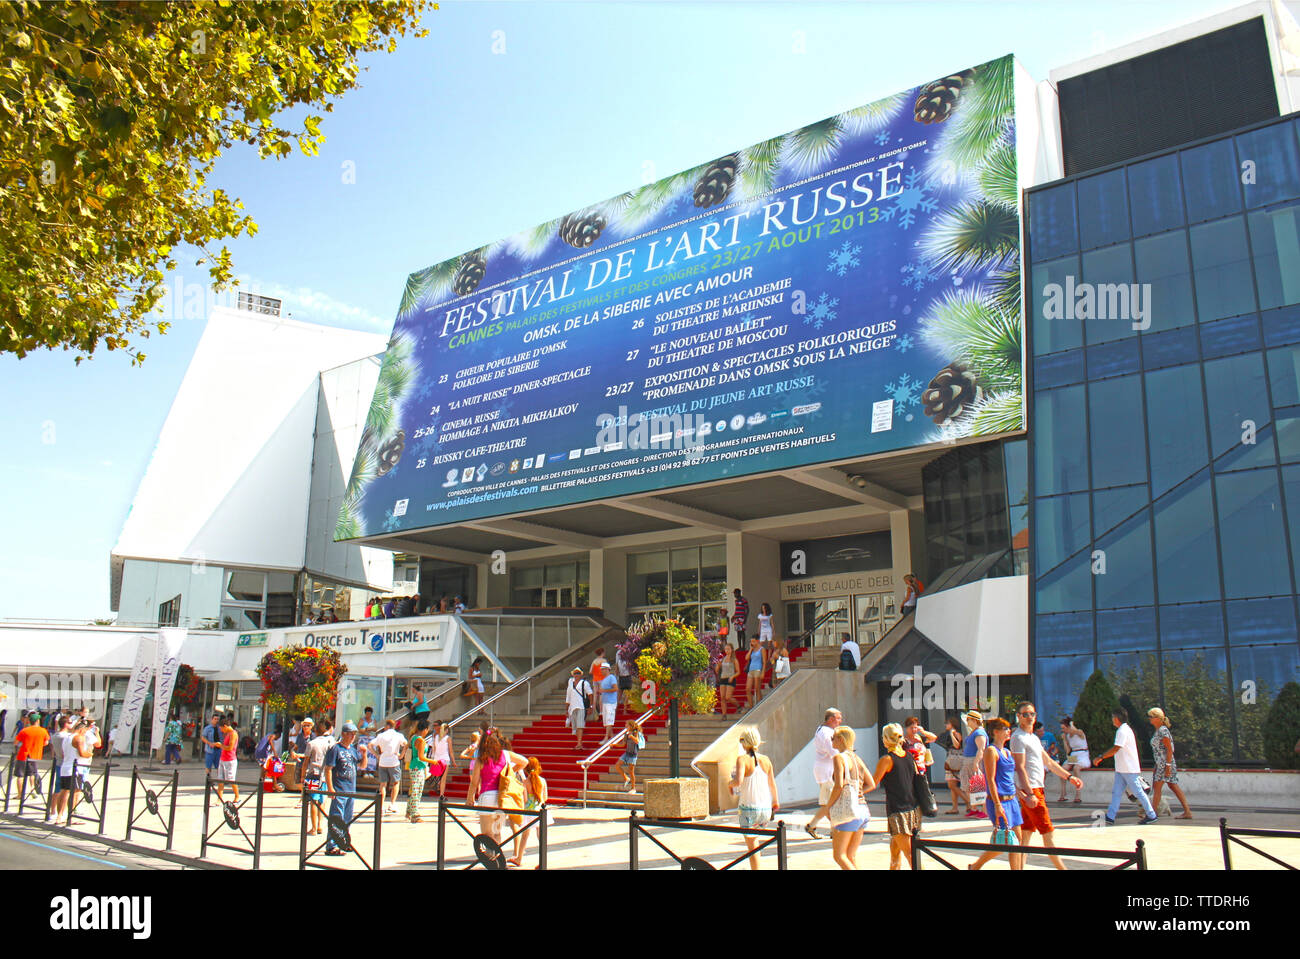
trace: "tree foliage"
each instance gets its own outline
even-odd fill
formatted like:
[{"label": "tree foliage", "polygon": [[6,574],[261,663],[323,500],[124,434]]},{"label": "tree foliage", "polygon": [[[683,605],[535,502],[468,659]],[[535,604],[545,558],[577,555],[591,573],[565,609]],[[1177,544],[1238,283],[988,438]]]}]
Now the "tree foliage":
[{"label": "tree foliage", "polygon": [[1296,743],[1300,741],[1300,684],[1290,680],[1281,688],[1268,713],[1263,732],[1263,751],[1265,760],[1271,768],[1292,769],[1300,768],[1300,756],[1294,752]]},{"label": "tree foliage", "polygon": [[1090,754],[1096,763],[1095,757],[1104,752],[1113,741],[1112,711],[1119,705],[1118,697],[1104,673],[1096,669],[1086,681],[1073,714],[1074,724],[1087,736]]},{"label": "tree foliage", "polygon": [[[394,0],[381,4],[345,2],[196,0],[170,3],[19,0],[0,4],[0,352],[24,355],[33,349],[60,347],[90,356],[98,348],[136,350],[131,339],[166,332],[166,323],[148,319],[163,293],[164,270],[176,268],[173,252],[183,242],[197,248],[217,290],[233,279],[230,252],[219,241],[257,230],[238,199],[208,185],[207,178],[220,153],[239,141],[256,147],[261,157],[285,157],[295,148],[314,156],[324,138],[315,109],[331,112],[334,100],[357,85],[360,53],[395,49],[397,35],[415,30],[427,0]],[[279,115],[298,106],[293,127]]]}]

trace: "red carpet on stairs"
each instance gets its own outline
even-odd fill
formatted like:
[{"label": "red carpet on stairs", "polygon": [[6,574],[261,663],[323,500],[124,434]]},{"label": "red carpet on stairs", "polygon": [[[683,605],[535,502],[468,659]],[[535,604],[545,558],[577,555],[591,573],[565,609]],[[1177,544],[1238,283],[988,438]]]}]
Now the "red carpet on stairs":
[{"label": "red carpet on stairs", "polygon": [[[736,679],[733,699],[729,706],[727,715],[733,715],[748,708],[747,674],[747,656],[738,655],[740,671]],[[810,651],[805,646],[788,650],[792,668],[801,657]],[[770,668],[764,673],[762,687],[765,695],[772,687],[772,674]],[[721,712],[721,703],[715,711]]]},{"label": "red carpet on stairs", "polygon": [[[581,792],[583,780],[582,768],[576,762],[594,752],[603,742],[604,728],[598,721],[594,723],[588,717],[583,750],[576,749],[572,730],[565,725],[565,716],[561,714],[546,714],[539,717],[512,739],[511,751],[527,757],[536,757],[541,764],[543,777],[547,780],[550,803],[558,805],[571,801]],[[464,802],[470,782],[469,765],[467,760],[457,760],[461,764],[447,785],[446,794],[451,801]],[[621,744],[609,750],[590,767],[589,783],[594,786],[602,774],[610,770],[622,752]],[[643,725],[647,741],[667,724],[666,715],[658,714]],[[626,721],[637,717],[620,704],[615,717],[615,734],[622,729]],[[463,749],[466,742],[457,747]]]}]

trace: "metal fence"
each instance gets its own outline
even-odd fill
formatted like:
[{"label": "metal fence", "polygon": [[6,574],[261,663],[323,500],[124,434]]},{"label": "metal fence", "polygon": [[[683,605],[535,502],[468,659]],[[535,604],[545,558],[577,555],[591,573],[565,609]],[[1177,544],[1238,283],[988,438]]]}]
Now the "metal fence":
[{"label": "metal fence", "polygon": [[[367,870],[380,870],[382,835],[382,792],[368,793],[330,791],[320,790],[304,791],[305,800],[301,805],[301,818],[299,836],[299,871],[308,867],[337,870],[343,867],[309,860],[327,850],[331,845],[347,854],[355,855]],[[352,842],[351,827],[373,810],[374,819],[372,857],[369,863]],[[326,797],[354,800],[374,796],[372,803],[345,819],[342,815],[327,812],[316,797]],[[309,811],[312,806],[319,810],[326,822],[326,841],[319,844],[315,849],[308,851],[308,825]]]},{"label": "metal fence", "polygon": [[[165,838],[166,842],[165,849],[170,851],[173,845],[179,771],[174,770],[167,785],[161,790],[156,791],[148,787],[140,776],[138,766],[133,765],[131,791],[129,799],[125,840],[130,841],[133,831],[141,832]],[[146,815],[155,817],[162,829],[138,825],[138,821]],[[144,808],[138,813],[135,812],[138,787],[143,787]],[[166,818],[162,814],[162,800],[164,793],[167,797],[168,806]]]},{"label": "metal fence", "polygon": [[1230,847],[1233,844],[1239,845],[1288,870],[1295,871],[1297,867],[1249,843],[1242,841],[1241,837],[1260,838],[1279,838],[1300,839],[1300,831],[1230,827],[1226,818],[1219,818],[1219,829],[1225,870],[1233,870]]},{"label": "metal fence", "polygon": [[[217,848],[252,855],[254,871],[260,868],[264,794],[261,780],[251,783],[222,782],[222,786],[231,786],[237,792],[240,785],[250,792],[240,801],[224,801],[220,807],[221,815],[216,827],[209,832],[212,790],[215,781],[208,775],[205,780],[202,838],[199,858],[206,858],[208,848]],[[254,834],[250,837],[245,829],[240,812],[255,796]],[[224,829],[242,836],[247,845],[236,846],[213,841],[213,837]]]},{"label": "metal fence", "polygon": [[775,828],[751,828],[714,824],[684,822],[638,817],[634,811],[629,818],[629,868],[633,871],[639,871],[639,837],[643,835],[679,863],[683,870],[714,870],[719,868],[701,857],[683,857],[663,843],[658,837],[648,831],[648,827],[728,834],[741,837],[758,836],[767,837],[764,842],[720,867],[721,871],[731,869],[743,862],[759,855],[763,849],[775,844],[777,848],[777,870],[788,870],[788,858],[786,826],[783,820],[779,820]]},{"label": "metal fence", "polygon": [[1147,869],[1144,840],[1136,840],[1134,851],[1100,850],[1063,847],[1031,846],[1016,844],[977,843],[949,840],[931,840],[918,835],[912,837],[911,850],[911,868],[916,871],[922,868],[921,854],[923,853],[951,870],[962,869],[936,853],[936,848],[963,852],[980,853],[989,851],[1009,854],[1062,856],[1117,861],[1117,865],[1110,867],[1111,871],[1132,868],[1143,871]]},{"label": "metal fence", "polygon": [[[489,870],[506,870],[507,862],[502,846],[536,826],[538,830],[539,853],[539,869],[547,870],[548,831],[548,807],[544,805],[535,810],[521,810],[517,808],[489,807],[451,803],[440,801],[438,805],[438,824],[435,868],[440,871],[447,869],[446,844],[447,823],[449,819],[471,838],[476,858],[460,868],[469,869],[479,866]],[[521,819],[515,830],[498,843],[489,836],[473,831],[455,815],[454,810],[471,812],[479,816],[498,813]]]}]

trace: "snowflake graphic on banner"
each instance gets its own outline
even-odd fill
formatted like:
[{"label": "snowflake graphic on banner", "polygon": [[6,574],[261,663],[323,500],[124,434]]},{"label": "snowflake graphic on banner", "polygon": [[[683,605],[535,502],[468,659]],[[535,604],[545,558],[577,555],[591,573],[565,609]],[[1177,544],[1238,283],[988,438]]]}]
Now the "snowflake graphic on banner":
[{"label": "snowflake graphic on banner", "polygon": [[844,277],[850,267],[855,268],[861,266],[858,254],[862,253],[862,247],[858,245],[852,245],[845,240],[839,248],[830,250],[828,254],[829,260],[827,269],[836,272],[839,277]]},{"label": "snowflake graphic on banner", "polygon": [[383,527],[384,531],[395,531],[399,529],[401,525],[401,519],[393,515],[392,509],[385,511],[385,517]]},{"label": "snowflake graphic on banner", "polygon": [[931,213],[937,208],[937,199],[930,195],[934,188],[929,181],[922,181],[918,170],[914,168],[904,177],[904,189],[893,198],[893,204],[880,211],[880,219],[888,221],[896,220],[900,226],[907,229],[916,222],[917,211]]},{"label": "snowflake graphic on banner", "polygon": [[932,283],[941,278],[939,274],[927,260],[919,259],[917,261],[903,265],[899,270],[903,275],[902,284],[918,292],[928,283]]},{"label": "snowflake graphic on banner", "polygon": [[838,314],[835,308],[839,302],[838,298],[829,298],[827,294],[823,292],[819,296],[817,300],[807,312],[804,323],[820,330],[826,322],[835,320]]},{"label": "snowflake graphic on banner", "polygon": [[895,383],[887,383],[884,388],[886,393],[893,399],[896,406],[900,409],[916,405],[921,391],[922,383],[918,380],[914,380],[907,374],[902,374]]},{"label": "snowflake graphic on banner", "polygon": [[892,134],[887,130],[884,130],[877,134],[874,139],[877,145],[885,145],[889,143]]},{"label": "snowflake graphic on banner", "polygon": [[911,336],[907,334],[903,334],[895,339],[894,344],[894,348],[901,353],[905,353],[915,345]]}]

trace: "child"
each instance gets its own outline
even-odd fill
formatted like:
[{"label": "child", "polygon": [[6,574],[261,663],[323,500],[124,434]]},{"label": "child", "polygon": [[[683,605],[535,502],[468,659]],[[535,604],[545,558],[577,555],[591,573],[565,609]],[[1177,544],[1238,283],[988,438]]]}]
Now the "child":
[{"label": "child", "polygon": [[639,749],[645,746],[645,742],[639,726],[634,720],[628,720],[625,725],[624,752],[616,762],[614,767],[624,778],[625,792],[635,792],[635,768],[639,754]]}]

